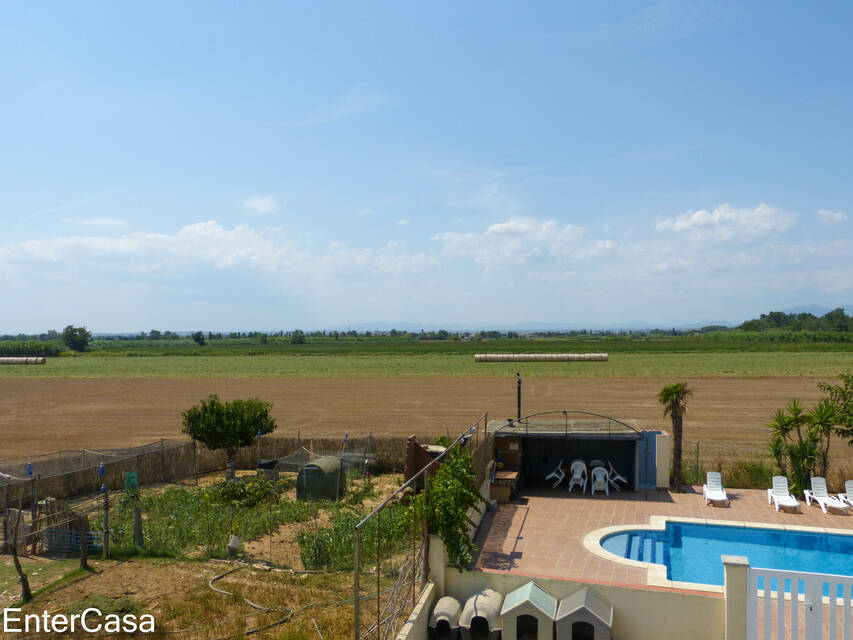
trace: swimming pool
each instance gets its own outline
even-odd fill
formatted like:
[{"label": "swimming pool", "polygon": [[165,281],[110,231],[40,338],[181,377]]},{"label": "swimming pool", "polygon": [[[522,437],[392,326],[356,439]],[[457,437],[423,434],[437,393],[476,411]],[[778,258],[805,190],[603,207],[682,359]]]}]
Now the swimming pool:
[{"label": "swimming pool", "polygon": [[725,525],[714,525],[668,521],[664,530],[635,529],[611,534],[601,538],[600,544],[603,549],[621,558],[665,565],[668,580],[715,585],[724,585],[724,573],[721,554],[746,556],[752,567],[853,576],[853,535],[834,534]]}]

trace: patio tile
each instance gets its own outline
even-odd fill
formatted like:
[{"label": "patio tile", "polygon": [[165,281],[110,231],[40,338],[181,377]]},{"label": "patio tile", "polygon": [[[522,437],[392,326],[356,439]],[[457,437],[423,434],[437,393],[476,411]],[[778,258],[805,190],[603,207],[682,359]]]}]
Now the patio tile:
[{"label": "patio tile", "polygon": [[776,512],[772,506],[767,504],[765,491],[740,489],[728,492],[732,499],[729,507],[706,506],[701,495],[701,487],[694,487],[690,493],[674,494],[667,491],[624,492],[592,497],[577,493],[567,494],[564,488],[550,489],[532,489],[523,494],[520,502],[501,504],[496,513],[487,514],[475,541],[481,550],[477,558],[476,568],[596,582],[614,582],[643,586],[647,585],[647,570],[599,558],[584,547],[583,540],[588,532],[607,526],[620,525],[649,525],[651,516],[669,516],[705,520],[747,522],[783,527],[790,526],[853,530],[853,516],[823,514],[819,508],[802,505],[802,513]]}]

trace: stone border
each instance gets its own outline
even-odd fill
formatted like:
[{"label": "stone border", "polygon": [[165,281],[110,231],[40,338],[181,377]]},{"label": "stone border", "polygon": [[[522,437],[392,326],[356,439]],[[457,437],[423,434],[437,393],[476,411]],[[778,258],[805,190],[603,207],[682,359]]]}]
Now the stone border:
[{"label": "stone border", "polygon": [[652,586],[705,592],[724,593],[723,586],[698,583],[667,580],[666,565],[631,560],[611,553],[603,548],[600,543],[605,536],[628,531],[664,531],[668,522],[699,524],[737,528],[756,528],[808,533],[817,533],[853,536],[853,530],[762,523],[739,521],[670,516],[650,515],[648,525],[616,525],[597,529],[586,534],[583,541],[584,547],[591,553],[601,558],[636,568],[647,569],[647,585]]}]

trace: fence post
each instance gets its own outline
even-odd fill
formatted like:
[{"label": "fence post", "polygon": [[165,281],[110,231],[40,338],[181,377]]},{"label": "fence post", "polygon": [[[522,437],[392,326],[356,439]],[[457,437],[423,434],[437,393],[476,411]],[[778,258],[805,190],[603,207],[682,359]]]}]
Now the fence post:
[{"label": "fence post", "polygon": [[30,480],[31,488],[31,521],[34,521],[36,516],[36,478],[31,476]]},{"label": "fence post", "polygon": [[160,443],[161,462],[163,482],[166,483],[167,481],[166,469],[165,456],[164,443],[164,439],[161,438]]},{"label": "fence post", "polygon": [[104,493],[103,507],[104,511],[103,552],[103,558],[107,560],[110,556],[110,529],[109,506],[109,492],[107,489]]},{"label": "fence post", "polygon": [[696,465],[697,483],[701,482],[700,458],[700,443],[698,440],[696,443]]},{"label": "fence post", "polygon": [[198,486],[198,468],[196,448],[196,442],[194,438],[192,439],[193,461],[193,465],[195,481],[195,485]]},{"label": "fence post", "polygon": [[84,515],[79,515],[77,521],[77,526],[80,544],[80,568],[84,569],[88,569],[88,535],[88,517]]},{"label": "fence post", "polygon": [[4,499],[3,522],[3,545],[0,549],[4,553],[8,552],[8,531],[9,509],[9,484],[4,485]]},{"label": "fence post", "polygon": [[750,567],[748,559],[742,556],[722,555],[722,561],[724,565],[725,625],[725,640],[746,640],[748,636],[748,612],[750,605],[749,599],[755,600],[758,595],[754,592],[750,593],[748,576]]},{"label": "fence post", "polygon": [[355,639],[360,640],[360,587],[359,583],[360,565],[360,530],[356,527],[354,531],[354,617]]}]

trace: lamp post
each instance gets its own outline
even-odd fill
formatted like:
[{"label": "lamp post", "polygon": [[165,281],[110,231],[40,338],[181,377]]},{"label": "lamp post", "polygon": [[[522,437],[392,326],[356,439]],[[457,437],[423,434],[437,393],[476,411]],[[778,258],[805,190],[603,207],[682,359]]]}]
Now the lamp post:
[{"label": "lamp post", "polygon": [[520,421],[521,419],[521,401],[522,379],[519,372],[516,373],[517,379],[517,420]]}]

